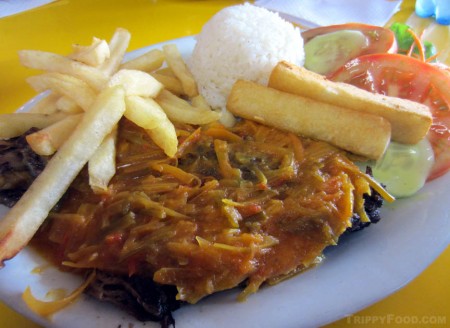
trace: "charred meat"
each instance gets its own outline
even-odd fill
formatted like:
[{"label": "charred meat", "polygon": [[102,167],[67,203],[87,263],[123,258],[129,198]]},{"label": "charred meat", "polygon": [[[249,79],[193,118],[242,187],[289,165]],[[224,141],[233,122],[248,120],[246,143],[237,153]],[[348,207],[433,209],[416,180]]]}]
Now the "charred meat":
[{"label": "charred meat", "polygon": [[47,162],[47,158],[38,155],[31,149],[26,140],[26,135],[30,134],[38,130],[36,129],[31,129],[24,135],[6,140],[0,140],[0,203],[5,205],[11,207],[16,203],[38,175],[42,172]]}]

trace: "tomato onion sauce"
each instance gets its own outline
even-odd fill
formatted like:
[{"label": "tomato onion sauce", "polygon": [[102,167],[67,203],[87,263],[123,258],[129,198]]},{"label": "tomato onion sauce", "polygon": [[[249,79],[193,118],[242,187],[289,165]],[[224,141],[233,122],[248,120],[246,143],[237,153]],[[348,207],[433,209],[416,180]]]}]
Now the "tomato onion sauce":
[{"label": "tomato onion sauce", "polygon": [[63,268],[82,270],[97,269],[118,274],[146,276],[158,283],[177,286],[177,300],[195,303],[207,295],[246,283],[241,298],[257,290],[263,282],[272,283],[301,271],[317,263],[325,247],[336,244],[340,235],[351,226],[353,213],[358,213],[362,220],[366,217],[363,194],[370,194],[373,181],[349,160],[346,153],[324,142],[306,139],[249,121],[243,120],[230,130],[216,123],[201,128],[188,125],[176,125],[179,142],[178,152],[174,158],[168,158],[150,139],[146,132],[124,118],[120,124],[117,146],[117,172],[106,194],[95,195],[89,187],[87,172],[82,172],[33,239],[34,245],[44,250]]}]

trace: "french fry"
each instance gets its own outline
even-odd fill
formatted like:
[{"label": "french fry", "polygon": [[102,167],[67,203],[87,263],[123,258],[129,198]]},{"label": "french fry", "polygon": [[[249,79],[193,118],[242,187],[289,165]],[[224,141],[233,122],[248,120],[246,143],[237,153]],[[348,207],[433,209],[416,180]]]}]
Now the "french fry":
[{"label": "french fry", "polygon": [[124,115],[126,118],[145,129],[153,129],[160,124],[160,121],[167,120],[167,116],[161,107],[153,99],[149,98],[145,98],[138,96],[126,96],[126,103],[127,109]]},{"label": "french fry", "polygon": [[166,66],[166,67],[161,68],[153,72],[162,75],[173,77],[177,78],[176,77],[176,76],[171,68]]},{"label": "french fry", "polygon": [[148,131],[152,139],[158,146],[162,148],[168,157],[173,157],[177,150],[178,142],[176,132],[174,126],[168,118],[166,114],[160,106],[152,98],[144,98],[137,96],[126,96],[126,102],[127,108],[125,112],[125,117]]},{"label": "french fry", "polygon": [[120,69],[130,69],[143,71],[147,72],[151,72],[160,68],[164,61],[164,53],[158,49],[154,49],[142,55],[124,63],[120,65]]},{"label": "french fry", "polygon": [[67,115],[63,113],[45,114],[36,113],[32,113],[18,112],[20,113],[8,114],[0,114],[0,139],[6,139],[16,137],[21,135],[33,127],[40,129],[44,128],[66,117]]},{"label": "french fry", "polygon": [[101,92],[90,109],[85,114],[75,130],[59,150],[51,159],[45,168],[17,203],[5,216],[0,222],[0,265],[4,266],[4,261],[13,257],[26,245],[46,218],[49,212],[57,203],[69,186],[103,141],[116,125],[125,111],[124,92],[123,88],[118,87],[108,88]]},{"label": "french fry", "polygon": [[318,100],[327,103],[351,109],[355,111],[363,112],[382,116],[390,122],[392,129],[392,139],[401,143],[414,144],[418,142],[425,137],[432,123],[432,117],[429,108],[422,104],[408,100],[386,96],[369,92],[358,88],[348,84],[333,82],[318,74],[286,62],[281,62],[276,65],[271,74],[269,81],[269,86],[282,91]]},{"label": "french fry", "polygon": [[79,62],[81,62],[90,66],[96,67],[104,63],[106,59],[110,58],[110,51],[107,41],[99,39],[94,37],[91,45],[87,46],[83,46],[76,44],[72,45],[73,51],[68,57]]},{"label": "french fry", "polygon": [[65,118],[37,132],[27,135],[26,139],[28,143],[35,153],[44,156],[48,156],[54,154],[68,138],[82,118],[82,114],[75,115],[69,115]]},{"label": "french fry", "polygon": [[183,88],[179,79],[174,76],[172,76],[156,73],[151,73],[152,76],[158,81],[162,84],[163,84],[165,88],[171,92],[176,95],[182,95],[184,92]]},{"label": "french fry", "polygon": [[59,110],[63,112],[74,114],[75,113],[79,113],[83,112],[83,110],[76,102],[69,98],[65,96],[61,96],[56,102],[56,106],[57,110]]},{"label": "french fry", "polygon": [[163,149],[167,156],[174,157],[177,151],[178,141],[176,137],[176,131],[173,124],[169,120],[161,121],[161,124],[150,130],[145,130],[148,134],[155,143],[157,145],[162,149]]},{"label": "french fry", "polygon": [[110,76],[116,72],[119,68],[122,62],[128,46],[131,36],[127,30],[122,28],[118,28],[115,32],[109,43],[110,53],[110,57],[98,68],[108,76]]},{"label": "french fry", "polygon": [[29,105],[31,106],[27,113],[51,114],[56,112],[58,109],[56,104],[58,100],[61,96],[53,92],[49,92],[48,94],[37,101],[34,99],[32,103]]},{"label": "french fry", "polygon": [[27,78],[27,82],[37,91],[41,92],[49,89],[56,93],[60,94],[69,98],[76,102],[84,111],[88,110],[96,97],[95,91],[84,81],[69,75],[58,73],[46,73],[39,75]]},{"label": "french fry", "polygon": [[109,183],[116,171],[116,163],[115,159],[116,151],[117,125],[105,138],[94,154],[89,160],[88,165],[89,183],[92,189],[96,193],[102,193],[107,191]]},{"label": "french fry", "polygon": [[84,81],[93,88],[98,91],[103,88],[107,81],[107,77],[103,72],[96,68],[73,60],[64,56],[52,53],[42,51],[30,50],[23,50],[18,52],[20,61],[24,66],[35,69],[43,70],[48,72],[52,72],[66,74],[75,77]]},{"label": "french fry", "polygon": [[149,74],[145,72],[134,70],[121,69],[111,77],[108,83],[108,86],[121,85],[123,86],[127,95],[136,95],[146,97],[156,97],[163,88],[163,85],[154,78]]},{"label": "french fry", "polygon": [[203,96],[199,95],[197,95],[191,99],[191,103],[193,107],[199,110],[207,111],[211,111],[211,108],[208,103],[204,98]]},{"label": "french fry", "polygon": [[184,92],[187,96],[192,97],[198,95],[198,91],[197,84],[193,76],[189,70],[182,57],[176,45],[175,44],[163,45],[163,51],[168,65],[172,70],[175,75],[180,81],[183,87]]},{"label": "french fry", "polygon": [[167,90],[162,90],[159,95],[155,98],[156,102],[161,106],[171,121],[192,124],[206,124],[211,123],[216,121],[220,118],[220,114],[216,112],[212,111],[202,111],[197,109],[192,106],[186,101],[174,95]]},{"label": "french fry", "polygon": [[227,109],[233,114],[271,126],[308,137],[325,141],[348,151],[376,160],[382,156],[390,140],[390,123],[382,117],[324,103],[311,99],[283,92],[257,84],[253,82],[240,80],[235,83],[228,98]]}]

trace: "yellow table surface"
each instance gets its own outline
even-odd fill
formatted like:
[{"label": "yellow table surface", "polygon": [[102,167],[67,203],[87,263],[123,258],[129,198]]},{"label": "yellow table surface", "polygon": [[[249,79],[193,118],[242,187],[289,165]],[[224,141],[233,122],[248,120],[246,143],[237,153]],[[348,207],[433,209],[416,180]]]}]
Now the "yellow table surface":
[{"label": "yellow table surface", "polygon": [[[167,40],[195,34],[199,32],[203,24],[216,12],[226,6],[236,4],[244,1],[168,0],[124,0],[120,1],[106,0],[61,0],[40,8],[0,19],[0,113],[11,113],[36,94],[26,83],[25,78],[37,72],[19,66],[17,51],[21,49],[39,49],[64,54],[69,52],[72,43],[89,44],[93,36],[109,39],[116,27],[123,27],[129,30],[132,35],[130,50]],[[450,325],[450,265],[450,246],[420,275],[405,287],[393,294],[347,319],[343,319],[330,325],[332,327],[358,326],[360,325],[378,327],[381,323],[404,326],[418,318],[430,323],[437,327]],[[0,327],[39,327],[0,302]],[[414,3],[408,0],[403,5],[404,14],[397,15],[395,19],[405,19],[410,13]],[[431,21],[423,20],[423,24],[427,25]]]}]

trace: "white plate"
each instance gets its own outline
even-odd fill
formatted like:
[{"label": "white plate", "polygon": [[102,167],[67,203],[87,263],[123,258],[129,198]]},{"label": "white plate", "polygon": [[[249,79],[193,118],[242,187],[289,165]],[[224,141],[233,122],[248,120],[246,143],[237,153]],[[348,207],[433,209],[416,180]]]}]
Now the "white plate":
[{"label": "white plate", "polygon": [[[383,208],[381,221],[367,229],[341,239],[339,246],[326,250],[326,259],[320,266],[273,287],[263,288],[243,303],[236,302],[237,291],[224,292],[207,298],[195,305],[186,306],[174,313],[177,327],[269,327],[315,327],[340,319],[376,302],[400,288],[422,272],[450,243],[450,205],[448,201],[450,173],[443,177],[426,185],[424,189],[415,196]],[[37,316],[30,312],[22,300],[21,295],[27,286],[31,286],[33,293],[43,298],[48,291],[63,287],[71,290],[81,282],[79,278],[50,268],[39,274],[33,274],[32,270],[46,262],[31,250],[26,248],[0,271],[0,299],[14,309],[44,326],[67,328],[86,327],[127,327],[130,322],[136,327],[159,327],[156,323],[140,323],[111,305],[98,302],[85,296],[69,307],[53,316],[51,321]],[[177,44],[183,55],[190,54],[194,45],[194,39],[190,37],[170,41]],[[131,56],[138,55],[152,47],[132,52]],[[6,208],[0,208],[0,216],[6,212]]]}]

